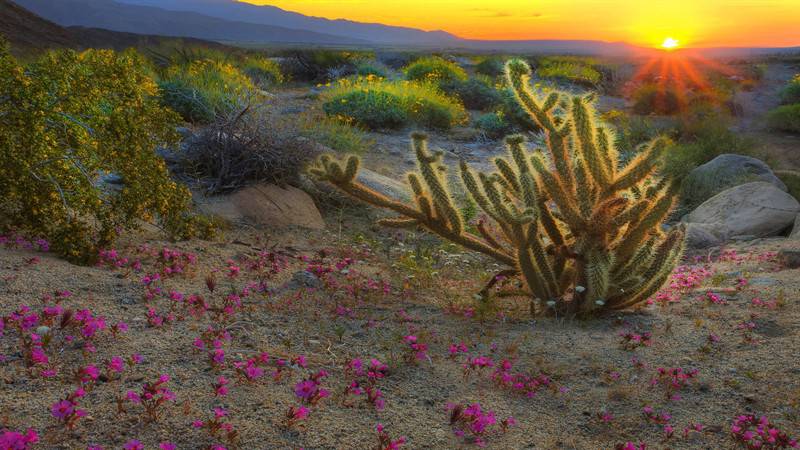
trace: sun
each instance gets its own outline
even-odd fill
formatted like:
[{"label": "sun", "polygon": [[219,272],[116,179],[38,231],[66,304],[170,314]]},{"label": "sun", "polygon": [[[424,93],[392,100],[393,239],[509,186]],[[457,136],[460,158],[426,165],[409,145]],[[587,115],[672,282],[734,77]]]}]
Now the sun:
[{"label": "sun", "polygon": [[679,45],[679,41],[671,37],[666,37],[668,38],[665,38],[661,45],[661,47],[667,50],[672,50],[678,47]]}]

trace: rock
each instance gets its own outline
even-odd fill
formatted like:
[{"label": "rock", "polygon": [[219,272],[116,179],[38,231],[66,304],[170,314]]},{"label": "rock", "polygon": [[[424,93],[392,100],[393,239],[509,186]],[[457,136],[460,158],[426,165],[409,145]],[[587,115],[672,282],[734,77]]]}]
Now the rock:
[{"label": "rock", "polygon": [[793,227],[789,235],[790,238],[796,239],[800,239],[800,214],[798,214],[795,218]]},{"label": "rock", "polygon": [[691,248],[700,249],[717,246],[723,243],[723,239],[715,234],[714,226],[700,223],[688,223],[686,229],[686,244]]},{"label": "rock", "polygon": [[199,195],[195,195],[195,200],[200,210],[208,214],[216,215],[232,222],[243,222],[254,226],[277,227],[297,226],[312,229],[324,229],[325,223],[312,198],[305,192],[292,186],[282,187],[276,185],[263,183],[244,188],[228,195],[206,197]]},{"label": "rock", "polygon": [[357,181],[382,194],[393,199],[402,200],[409,200],[411,197],[409,189],[404,182],[396,179],[385,176],[371,170],[365,168],[361,168],[357,177]]},{"label": "rock", "polygon": [[787,187],[772,171],[764,162],[748,156],[733,154],[723,154],[692,170],[685,179],[682,186],[683,194],[683,202],[689,207],[694,207],[726,189],[754,181],[761,181],[769,183],[783,191],[787,191]]},{"label": "rock", "polygon": [[294,273],[288,283],[286,284],[285,289],[314,288],[318,288],[322,287],[322,281],[314,274],[305,270],[301,270]]},{"label": "rock", "polygon": [[703,224],[706,232],[723,240],[736,236],[752,235],[754,238],[776,236],[791,227],[800,209],[800,203],[790,195],[772,184],[765,182],[751,182],[728,189],[714,196],[703,203],[682,219],[687,223]]},{"label": "rock", "polygon": [[800,249],[780,249],[777,256],[779,262],[785,267],[794,269],[795,268],[800,268]]}]

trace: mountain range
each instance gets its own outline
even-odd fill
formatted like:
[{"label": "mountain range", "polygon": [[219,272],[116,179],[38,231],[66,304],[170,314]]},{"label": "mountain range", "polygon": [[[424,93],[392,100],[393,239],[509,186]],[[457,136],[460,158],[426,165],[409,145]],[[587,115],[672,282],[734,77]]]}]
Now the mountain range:
[{"label": "mountain range", "polygon": [[[373,23],[364,23],[341,19],[334,20],[309,16],[267,5],[260,6],[235,0],[14,0],[17,4],[46,19],[64,27],[80,27],[93,29],[96,39],[101,37],[101,29],[120,32],[162,36],[186,37],[233,44],[252,45],[320,45],[346,47],[377,47],[426,48],[486,52],[522,52],[583,54],[621,56],[654,52],[622,42],[608,42],[589,40],[530,40],[500,41],[464,39],[444,31],[431,31]],[[777,51],[795,51],[799,49],[752,49],[725,48],[703,50],[708,54],[728,56],[771,53]],[[7,8],[10,0],[1,0],[0,7]]]}]

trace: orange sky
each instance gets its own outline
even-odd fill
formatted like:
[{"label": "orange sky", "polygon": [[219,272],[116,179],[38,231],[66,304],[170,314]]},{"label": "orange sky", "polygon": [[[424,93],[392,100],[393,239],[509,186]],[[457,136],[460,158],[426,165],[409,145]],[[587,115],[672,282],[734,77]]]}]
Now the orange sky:
[{"label": "orange sky", "polygon": [[564,1],[550,0],[254,0],[243,0],[251,3],[272,5],[309,15],[416,27],[428,30],[443,29],[465,38],[488,39],[592,39],[610,41],[624,41],[645,46],[657,46],[668,36],[678,39],[682,46],[800,46],[800,0],[579,0]]}]

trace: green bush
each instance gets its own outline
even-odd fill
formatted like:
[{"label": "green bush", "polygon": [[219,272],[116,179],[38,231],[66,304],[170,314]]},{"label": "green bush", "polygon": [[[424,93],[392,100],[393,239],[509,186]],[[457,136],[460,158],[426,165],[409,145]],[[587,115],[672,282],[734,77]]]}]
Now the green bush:
[{"label": "green bush", "polygon": [[[180,117],[158,103],[156,83],[146,75],[146,61],[132,50],[122,53],[104,50],[52,52],[23,68],[2,45],[0,52],[0,149],[0,228],[48,239],[55,251],[73,261],[90,262],[98,250],[111,244],[120,231],[137,227],[141,220],[159,219],[169,232],[185,236],[195,234],[198,225],[208,225],[187,213],[191,196],[187,189],[172,180],[164,162],[155,152],[156,147],[175,144],[178,138],[174,130]],[[112,187],[101,180],[110,174],[121,181],[121,185]]]},{"label": "green bush", "polygon": [[371,129],[397,128],[410,124],[433,129],[448,129],[465,120],[466,114],[462,105],[444,94],[432,84],[403,81],[388,81],[373,77],[340,80],[336,85],[322,94],[324,112],[330,116],[347,123],[352,123]]},{"label": "green bush", "polygon": [[791,104],[800,103],[800,74],[798,74],[783,88],[780,94],[782,104]]},{"label": "green bush", "polygon": [[673,86],[662,86],[652,83],[647,83],[639,87],[633,94],[633,110],[636,114],[645,115],[653,114],[662,115],[670,115],[680,112],[681,108],[681,104],[679,94]]},{"label": "green bush", "polygon": [[520,105],[511,89],[507,87],[499,91],[501,99],[499,110],[502,114],[505,120],[512,124],[517,129],[521,131],[539,131],[539,127],[531,120],[530,116]]},{"label": "green bush", "polygon": [[767,115],[767,123],[769,127],[774,130],[796,133],[800,133],[800,103],[796,104],[781,106],[771,111]]},{"label": "green bush", "polygon": [[800,199],[800,171],[792,170],[775,170],[774,172],[777,177],[786,185],[789,193],[790,194],[797,199]]},{"label": "green bush", "polygon": [[463,104],[467,109],[484,111],[493,108],[502,102],[502,96],[494,86],[491,80],[484,76],[478,76],[465,81],[459,80],[453,80],[440,83],[441,90],[449,95],[460,99]]},{"label": "green bush", "polygon": [[365,132],[356,127],[337,119],[323,116],[318,116],[306,115],[300,121],[301,135],[320,143],[338,152],[345,153],[364,154],[374,145],[374,141],[368,138]]},{"label": "green bush", "polygon": [[481,60],[475,67],[476,73],[484,75],[493,78],[503,75],[504,71],[504,64],[501,58],[494,57],[488,57]]},{"label": "green bush", "polygon": [[544,57],[537,61],[536,75],[541,78],[557,80],[592,87],[597,87],[601,82],[603,78],[602,74],[593,67],[597,64],[595,60],[591,58],[569,57]]},{"label": "green bush", "polygon": [[242,72],[249,77],[253,84],[262,88],[268,88],[280,84],[285,80],[278,64],[274,60],[259,56],[248,56],[239,65]]},{"label": "green bush", "polygon": [[613,125],[616,130],[615,137],[617,148],[620,153],[621,160],[626,162],[636,155],[638,147],[642,144],[646,143],[659,136],[664,134],[665,130],[661,127],[656,126],[650,118],[627,114],[621,111],[615,110],[611,110],[603,115],[603,119]]},{"label": "green bush", "polygon": [[413,81],[436,83],[444,83],[458,81],[466,81],[468,77],[465,71],[455,63],[444,59],[440,57],[433,56],[420,59],[407,66],[404,70],[407,79]]},{"label": "green bush", "polygon": [[162,100],[163,104],[173,109],[189,122],[206,123],[217,116],[226,114],[242,103],[245,99],[255,94],[255,87],[248,77],[231,64],[212,60],[198,60],[185,65],[174,65],[167,68],[159,83],[162,89]]},{"label": "green bush", "polygon": [[485,136],[490,139],[499,139],[509,135],[515,131],[513,125],[507,121],[502,112],[494,112],[481,115],[475,120],[475,127],[482,131]]},{"label": "green bush", "polygon": [[347,51],[331,50],[291,50],[283,54],[283,59],[281,63],[282,71],[295,81],[319,82],[331,81],[334,75],[345,75],[354,73],[356,63],[366,55]]},{"label": "green bush", "polygon": [[374,61],[361,61],[356,66],[356,75],[364,77],[372,75],[373,76],[381,78],[388,78],[388,71],[386,67],[381,64]]}]

